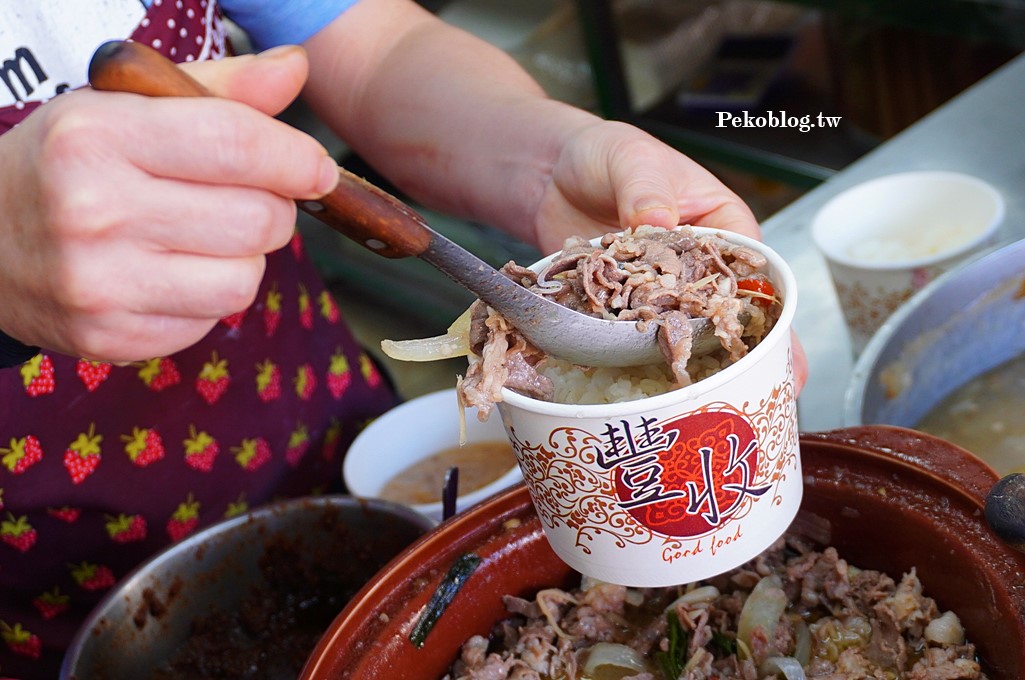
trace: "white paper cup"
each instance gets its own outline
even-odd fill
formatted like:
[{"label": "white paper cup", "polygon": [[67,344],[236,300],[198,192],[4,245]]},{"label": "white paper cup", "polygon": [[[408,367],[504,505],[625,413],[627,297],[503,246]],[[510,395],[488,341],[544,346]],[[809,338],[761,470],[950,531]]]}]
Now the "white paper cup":
[{"label": "white paper cup", "polygon": [[[575,570],[599,580],[632,586],[662,586],[692,582],[730,570],[758,555],[787,529],[803,497],[790,331],[798,295],[793,275],[780,257],[761,243],[729,232],[718,232],[728,240],[757,249],[769,258],[768,274],[785,305],[776,326],[746,357],[716,374],[687,387],[640,400],[606,405],[565,405],[535,400],[506,389],[498,406],[533,501],[554,551]],[[535,264],[535,269],[545,266],[550,258]]]},{"label": "white paper cup", "polygon": [[[343,479],[350,494],[360,497],[377,498],[391,479],[414,464],[442,450],[460,444],[460,409],[454,389],[446,389],[415,398],[388,411],[370,423],[355,439],[346,454],[343,465]],[[521,475],[516,465],[511,465],[509,469],[493,482],[477,489],[456,494],[456,512],[461,511],[521,481]],[[506,433],[499,418],[493,416],[483,423],[473,414],[466,414],[466,443],[505,440]],[[443,515],[443,502],[409,505],[415,510],[439,522]],[[439,499],[443,489],[438,488]]]},{"label": "white paper cup", "polygon": [[814,241],[826,259],[855,353],[859,353],[874,333],[897,308],[928,283],[992,241],[1005,213],[1004,201],[997,190],[978,178],[958,173],[937,171],[904,173],[886,176],[857,185],[835,196],[817,212],[811,227]]}]

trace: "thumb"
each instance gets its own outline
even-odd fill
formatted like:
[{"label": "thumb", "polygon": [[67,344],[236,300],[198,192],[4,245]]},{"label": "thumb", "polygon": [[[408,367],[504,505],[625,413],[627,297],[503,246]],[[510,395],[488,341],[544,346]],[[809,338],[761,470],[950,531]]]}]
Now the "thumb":
[{"label": "thumb", "polygon": [[751,211],[738,197],[737,198],[723,201],[711,211],[700,217],[700,225],[735,232],[757,240],[762,240],[761,228]]},{"label": "thumb", "polygon": [[750,210],[742,200],[716,181],[709,186],[704,186],[699,182],[691,181],[683,196],[678,198],[680,191],[667,173],[653,173],[646,171],[636,174],[622,191],[617,204],[621,206],[620,223],[632,227],[646,224],[668,228],[672,228],[682,223],[733,231],[760,240],[761,232],[757,222]]},{"label": "thumb", "polygon": [[670,228],[676,227],[680,222],[681,217],[673,186],[662,173],[652,173],[644,169],[636,171],[628,182],[622,183],[617,198],[617,204],[620,208],[619,223],[625,226],[634,227],[642,225],[649,225]]},{"label": "thumb", "polygon": [[280,113],[298,96],[308,77],[309,66],[305,50],[301,46],[285,45],[260,53],[222,59],[187,63],[180,65],[187,73],[205,86],[213,95],[241,102],[272,116]]}]

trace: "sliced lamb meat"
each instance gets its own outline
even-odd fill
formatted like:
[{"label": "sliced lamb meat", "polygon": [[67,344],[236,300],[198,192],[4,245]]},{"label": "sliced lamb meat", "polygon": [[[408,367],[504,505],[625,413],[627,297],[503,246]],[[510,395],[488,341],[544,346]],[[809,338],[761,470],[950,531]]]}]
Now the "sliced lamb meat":
[{"label": "sliced lamb meat", "polygon": [[680,385],[689,385],[691,378],[686,368],[690,358],[692,343],[692,329],[689,323],[691,317],[682,312],[670,312],[661,317],[662,324],[657,335],[660,348],[668,363],[675,379]]},{"label": "sliced lamb meat", "polygon": [[595,254],[579,259],[577,265],[578,278],[585,297],[589,304],[588,312],[601,316],[608,315],[610,308],[610,300],[618,295],[622,289],[624,280],[628,277],[619,267],[618,263],[609,256]]},{"label": "sliced lamb meat", "polygon": [[507,360],[506,368],[508,373],[504,386],[526,396],[543,401],[549,401],[553,398],[554,390],[551,379],[538,372],[525,354],[521,352],[510,351],[506,356]]},{"label": "sliced lamb meat", "polygon": [[925,649],[923,656],[912,668],[906,677],[910,680],[972,680],[983,677],[978,662],[971,658],[972,650],[966,650],[955,647],[930,647]]},{"label": "sliced lamb meat", "polygon": [[[750,290],[740,290],[737,280],[754,277],[765,283],[767,259],[756,251],[732,243],[716,235],[699,234],[688,227],[670,230],[642,226],[636,230],[604,236],[597,247],[578,237],[568,239],[562,252],[555,256],[547,268],[537,274],[510,261],[502,270],[506,276],[557,303],[592,316],[659,325],[658,342],[673,382],[666,389],[681,388],[708,374],[708,362],[697,366],[692,360],[692,342],[686,321],[696,318],[710,318],[722,348],[712,358],[719,368],[741,359],[772,328],[783,306],[772,296],[753,299]],[[473,354],[470,369],[461,383],[464,403],[478,409],[479,418],[486,418],[493,404],[501,399],[502,386],[537,399],[553,400],[555,390],[543,376],[556,358],[546,357],[482,304],[478,302],[471,316],[470,347]]]},{"label": "sliced lamb meat", "polygon": [[[956,615],[941,611],[925,594],[913,569],[898,582],[882,572],[851,567],[833,548],[816,549],[802,538],[788,535],[750,562],[711,581],[682,587],[633,589],[585,579],[579,588],[542,590],[533,601],[515,597],[504,598],[511,617],[497,625],[490,639],[471,636],[445,680],[528,678],[581,678],[580,668],[592,661],[598,644],[629,647],[607,658],[638,654],[626,665],[611,669],[609,677],[638,680],[666,680],[663,663],[671,656],[676,680],[764,680],[781,676],[765,659],[771,656],[803,657],[804,677],[810,680],[862,680],[896,678],[911,680],[986,680],[971,643],[966,641]],[[760,623],[741,632],[740,622],[745,616],[764,617],[762,603],[756,603],[755,585],[767,578],[778,579],[787,597],[787,607],[775,623]],[[801,635],[807,647],[799,651]]]}]

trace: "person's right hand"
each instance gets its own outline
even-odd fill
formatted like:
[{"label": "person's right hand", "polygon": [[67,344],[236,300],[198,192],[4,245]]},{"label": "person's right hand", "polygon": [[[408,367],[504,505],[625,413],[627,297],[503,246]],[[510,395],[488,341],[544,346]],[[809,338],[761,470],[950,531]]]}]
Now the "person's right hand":
[{"label": "person's right hand", "polygon": [[294,232],[296,212],[294,199],[318,197],[333,188],[338,176],[336,163],[315,139],[272,118],[293,100],[306,80],[308,65],[301,48],[283,48],[264,54],[189,65],[189,72],[219,98],[154,98],[84,89],[59,95],[0,138],[0,209],[5,217],[0,224],[0,329],[24,343],[91,359],[124,362],[166,355],[195,343],[222,317],[243,309],[253,302],[264,271],[264,254],[286,245]]}]

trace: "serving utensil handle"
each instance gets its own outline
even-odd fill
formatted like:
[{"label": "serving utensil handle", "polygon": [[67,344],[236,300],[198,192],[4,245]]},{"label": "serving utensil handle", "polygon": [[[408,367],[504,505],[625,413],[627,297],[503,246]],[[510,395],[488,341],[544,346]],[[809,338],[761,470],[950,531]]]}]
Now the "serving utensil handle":
[{"label": "serving utensil handle", "polygon": [[[317,200],[297,200],[298,207],[327,225],[378,254],[390,258],[419,257],[427,250],[435,233],[421,216],[400,200],[339,166],[339,183],[333,191]],[[153,97],[189,97],[214,96],[211,92],[171,61],[152,48],[137,42],[127,41],[111,41],[99,46],[89,64],[88,75],[91,86],[97,90],[133,93]]]}]

